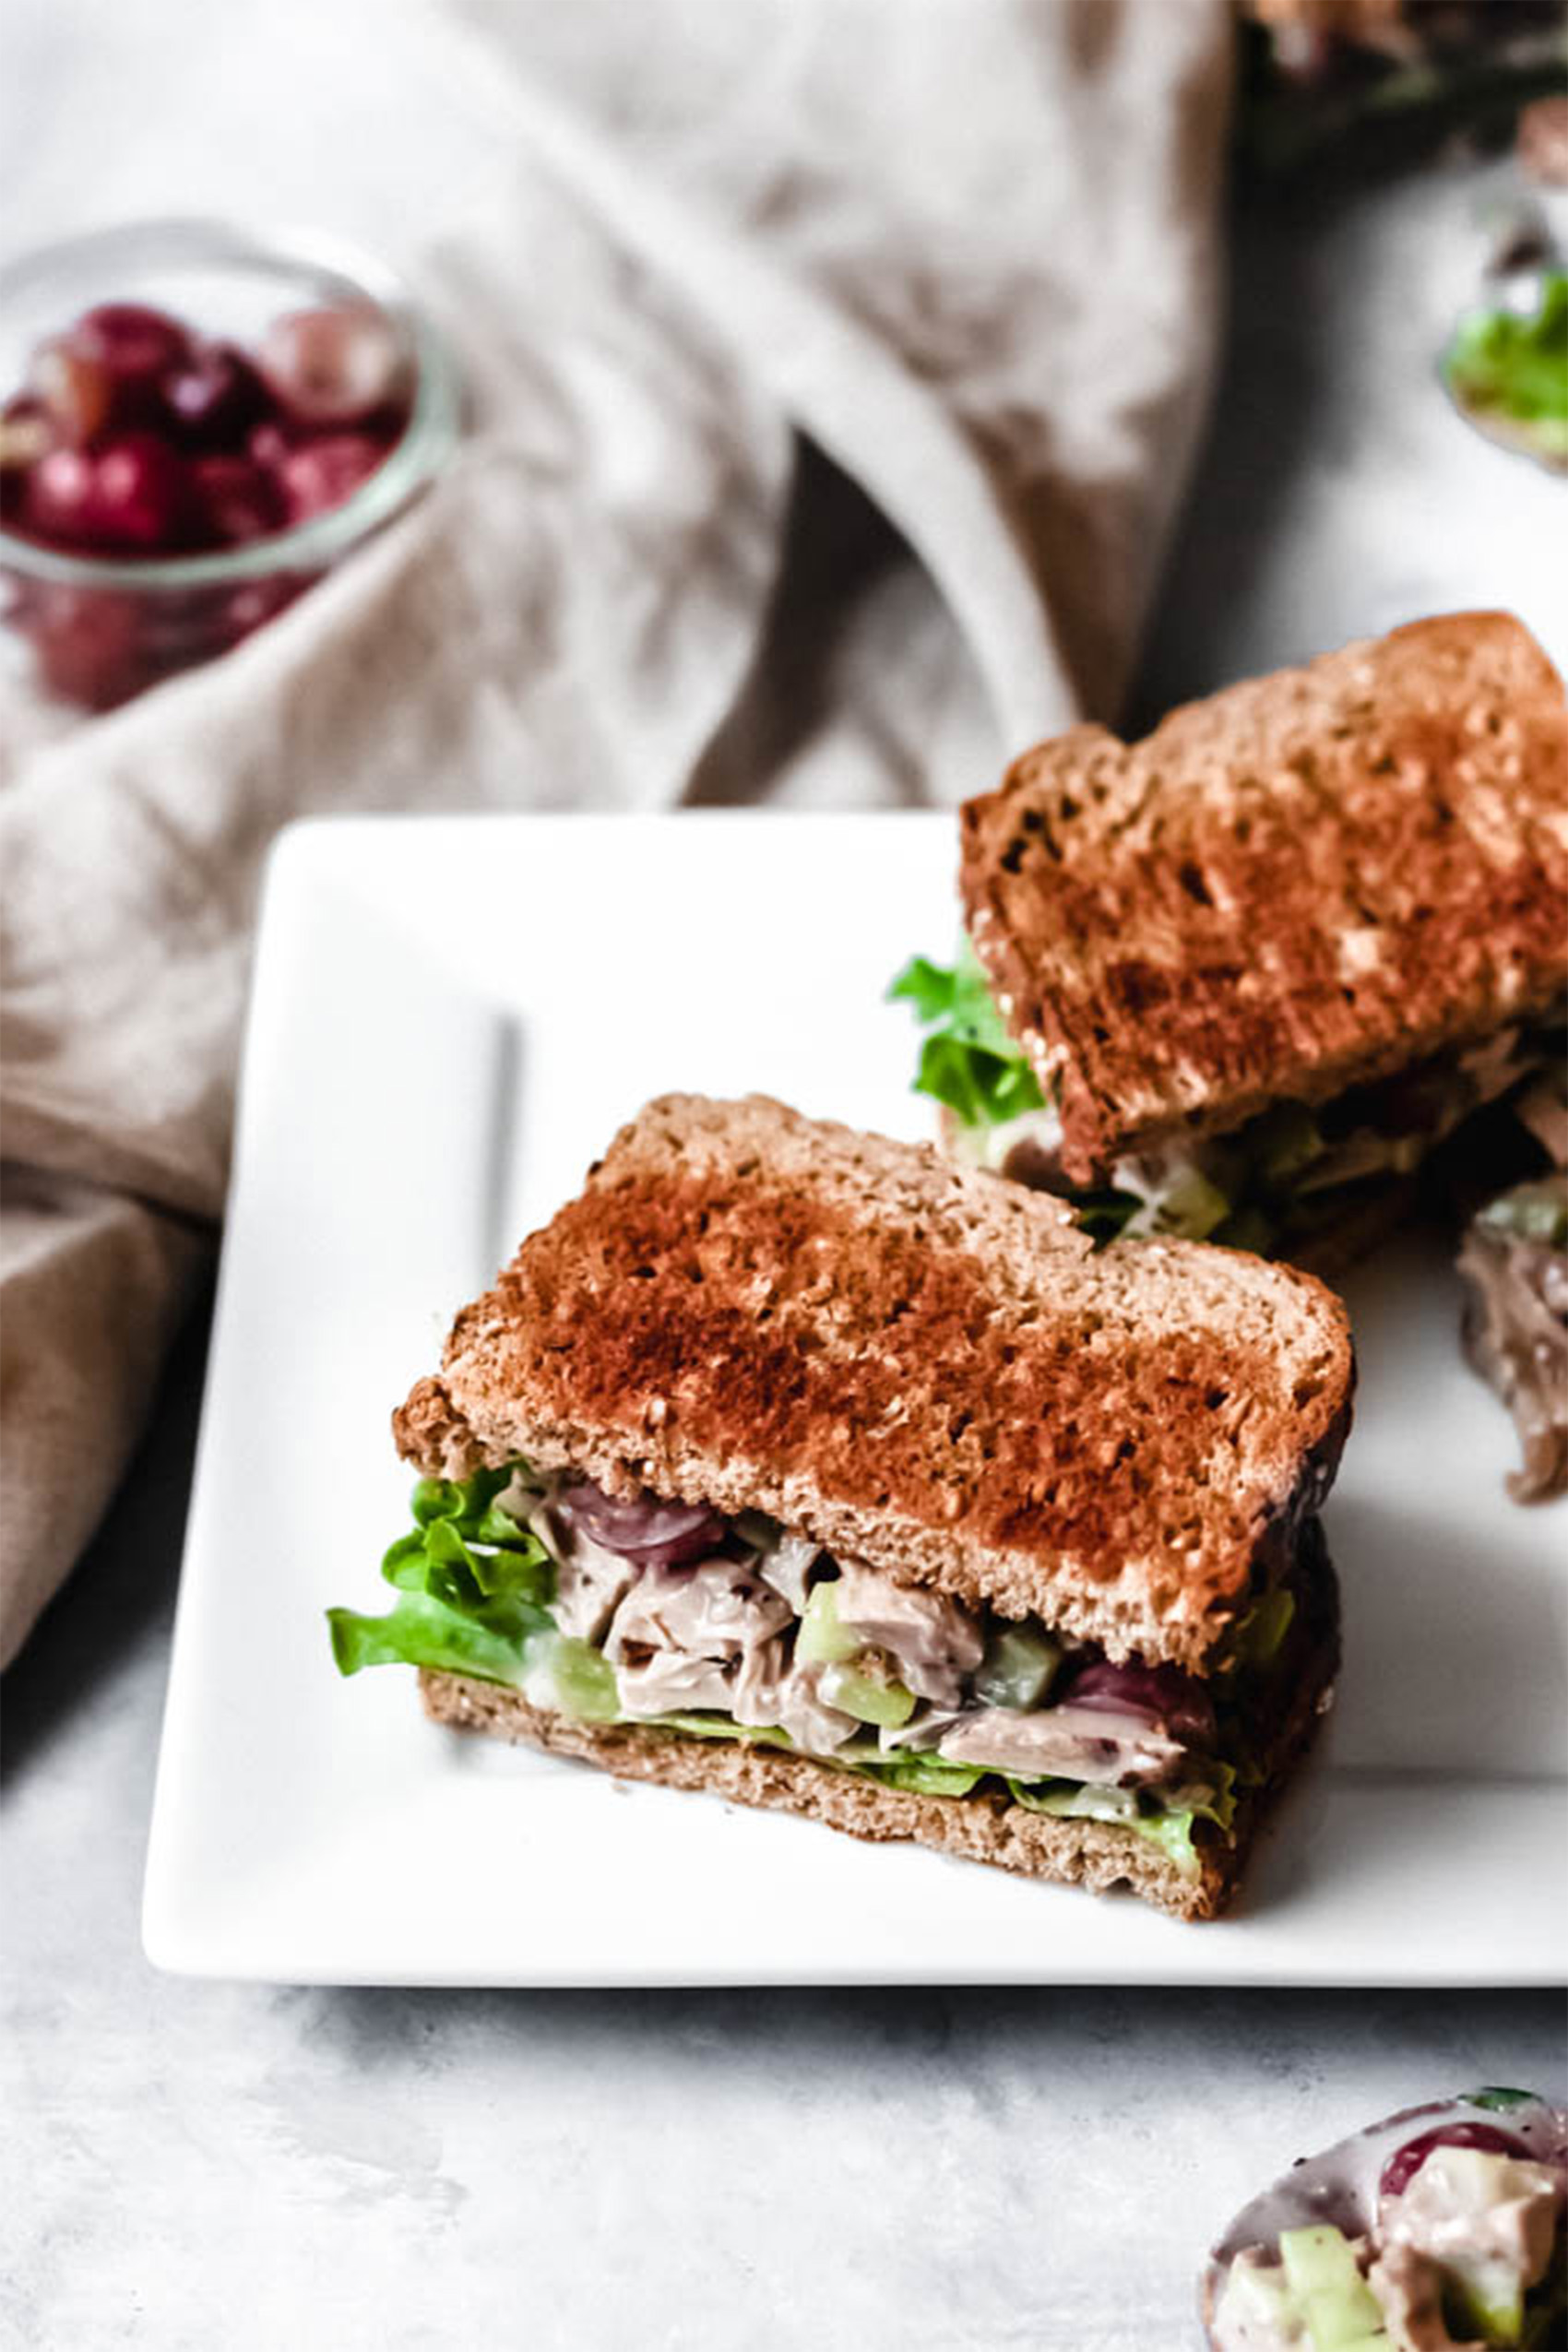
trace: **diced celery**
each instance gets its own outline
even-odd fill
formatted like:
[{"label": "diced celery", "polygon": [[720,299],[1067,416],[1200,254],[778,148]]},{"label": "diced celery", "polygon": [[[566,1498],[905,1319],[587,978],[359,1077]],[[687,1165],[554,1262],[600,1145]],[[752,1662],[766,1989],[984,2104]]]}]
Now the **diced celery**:
[{"label": "diced celery", "polygon": [[1158,1203],[1154,1223],[1158,1230],[1194,1240],[1204,1240],[1229,1217],[1232,1205],[1224,1193],[1194,1166],[1182,1171]]},{"label": "diced celery", "polygon": [[845,1664],[836,1663],[826,1666],[819,1686],[824,1701],[865,1723],[896,1728],[908,1723],[915,1709],[915,1695],[899,1681],[880,1682]]},{"label": "diced celery", "polygon": [[1460,2315],[1463,2333],[1502,2351],[1518,2345],[1524,2329],[1524,2287],[1517,2276],[1509,2276],[1501,2265],[1493,2276],[1467,2274],[1456,2262],[1448,2265],[1448,2295]]},{"label": "diced celery", "polygon": [[1055,1676],[1063,1656],[1060,1645],[1038,1629],[1022,1623],[1005,1626],[988,1640],[984,1659],[975,1678],[975,1693],[988,1705],[1019,1710],[1038,1707]]},{"label": "diced celery", "polygon": [[856,1656],[864,1644],[839,1622],[837,1601],[837,1580],[819,1581],[811,1590],[796,1639],[796,1657],[802,1663],[825,1665],[842,1664]]},{"label": "diced celery", "polygon": [[1479,1221],[1485,1229],[1557,1248],[1568,1246],[1568,1180],[1557,1175],[1517,1185],[1491,1201],[1479,1213]]},{"label": "diced celery", "polygon": [[1362,2347],[1388,2346],[1382,2308],[1360,2272],[1352,2247],[1339,2229],[1322,2225],[1281,2232],[1279,2249],[1286,2277],[1298,2300],[1314,2352],[1362,2352]]},{"label": "diced celery", "polygon": [[561,1710],[586,1722],[615,1721],[621,1709],[614,1670],[600,1650],[580,1638],[555,1634],[546,1637],[536,1653],[551,1677]]}]

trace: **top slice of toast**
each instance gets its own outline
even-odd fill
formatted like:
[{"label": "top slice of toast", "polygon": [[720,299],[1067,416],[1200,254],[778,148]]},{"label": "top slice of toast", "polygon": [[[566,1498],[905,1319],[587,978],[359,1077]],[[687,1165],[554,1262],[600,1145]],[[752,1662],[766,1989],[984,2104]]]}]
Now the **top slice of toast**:
[{"label": "top slice of toast", "polygon": [[836,1551],[1016,1618],[1032,1615],[1109,1651],[1200,1668],[1248,1598],[1255,1562],[1323,1500],[1348,1427],[1353,1360],[1343,1307],[1312,1277],[1226,1250],[1175,1241],[1121,1242],[1096,1253],[1054,1199],[949,1165],[932,1146],[902,1145],[808,1119],[762,1097],[727,1103],[677,1096],[652,1102],[618,1136],[576,1198],[526,1241],[492,1291],[457,1315],[437,1380],[422,1380],[393,1420],[399,1449],[426,1474],[462,1477],[520,1454],[540,1469],[576,1469],[608,1487],[764,1512]]},{"label": "top slice of toast", "polygon": [[1506,613],[1470,613],[1428,619],[1172,711],[1150,736],[1129,746],[1101,727],[1080,726],[1021,756],[997,790],[963,808],[960,892],[969,932],[1008,1025],[1060,1111],[1067,1176],[1093,1182],[1119,1154],[1178,1132],[1223,1133],[1283,1097],[1316,1102],[1549,1009],[1568,984],[1568,705],[1562,680],[1526,629]]}]

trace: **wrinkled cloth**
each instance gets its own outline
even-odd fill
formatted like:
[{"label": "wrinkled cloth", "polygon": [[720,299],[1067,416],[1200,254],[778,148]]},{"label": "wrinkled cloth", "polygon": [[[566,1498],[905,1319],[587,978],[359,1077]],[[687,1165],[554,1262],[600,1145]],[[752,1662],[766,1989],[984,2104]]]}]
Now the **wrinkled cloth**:
[{"label": "wrinkled cloth", "polygon": [[1223,0],[647,0],[640,8],[528,0],[352,0],[194,12],[175,0],[18,0],[11,14],[0,202],[8,249],[107,220],[197,211],[319,224],[378,250],[410,278],[458,358],[469,422],[458,458],[418,507],[239,650],[109,717],[75,722],[7,677],[0,739],[5,1518],[0,1562],[0,1661],[10,1657],[104,1512],[155,1396],[159,1364],[201,1278],[222,1207],[254,909],[268,844],[290,818],[326,811],[950,803],[991,780],[1006,753],[1085,714],[1113,717],[1201,417],[1212,339],[1229,42]]}]

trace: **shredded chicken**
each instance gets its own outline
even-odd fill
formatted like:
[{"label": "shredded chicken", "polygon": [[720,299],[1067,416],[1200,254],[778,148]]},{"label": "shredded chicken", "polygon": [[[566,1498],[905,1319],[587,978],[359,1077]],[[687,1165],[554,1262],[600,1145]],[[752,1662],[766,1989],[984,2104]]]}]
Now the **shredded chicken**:
[{"label": "shredded chicken", "polygon": [[1392,2343],[1403,2352],[1485,2352],[1484,2343],[1468,2337],[1456,2338],[1451,2334],[1443,2310],[1444,2275],[1436,2263],[1407,2243],[1386,2245],[1371,2266],[1367,2281],[1384,2311]]},{"label": "shredded chicken", "polygon": [[1458,1268],[1471,1288],[1465,1325],[1466,1346],[1475,1367],[1506,1403],[1517,1425],[1524,1455],[1522,1468],[1509,1477],[1509,1491],[1520,1502],[1544,1500],[1568,1491],[1568,1251],[1488,1225],[1473,1219],[1459,1254]]},{"label": "shredded chicken", "polygon": [[[1562,2178],[1553,2167],[1524,2157],[1501,2157],[1465,2148],[1440,2146],[1428,2157],[1401,2193],[1380,2200],[1379,2233],[1385,2245],[1407,2246],[1444,2270],[1461,2275],[1479,2270],[1525,2291],[1538,2283],[1550,2264],[1563,2196]],[[1485,2192],[1478,2188],[1476,2177],[1485,2167]]]},{"label": "shredded chicken", "polygon": [[856,1719],[830,1705],[819,1694],[823,1668],[817,1665],[792,1664],[767,1695],[772,1713],[745,1719],[773,1723],[785,1731],[796,1746],[806,1753],[829,1756],[864,1728]]},{"label": "shredded chicken", "polygon": [[794,1620],[790,1604],[740,1562],[719,1559],[687,1570],[645,1569],[616,1609],[603,1647],[616,1671],[623,1712],[636,1718],[698,1708],[731,1711],[739,1684],[753,1692],[767,1679],[760,1652]]},{"label": "shredded chicken", "polygon": [[907,1721],[875,1726],[883,1751],[936,1752],[946,1759],[1035,1778],[1060,1777],[1125,1790],[1178,1780],[1188,1751],[1156,1706],[1060,1704],[1029,1709],[984,1704],[974,1686],[988,1650],[979,1612],[859,1562],[832,1560],[811,1538],[780,1531],[769,1520],[714,1521],[714,1555],[678,1564],[613,1551],[588,1531],[589,1511],[566,1507],[552,1483],[538,1491],[519,1477],[497,1498],[501,1506],[540,1538],[556,1563],[553,1617],[560,1632],[598,1645],[614,1671],[622,1716],[635,1721],[695,1712],[725,1715],[740,1727],[782,1730],[801,1752],[830,1759],[851,1741],[864,1744],[873,1726],[828,1696],[841,1666],[797,1654],[796,1637],[818,1569],[832,1577],[833,1618],[850,1641],[856,1670],[880,1684],[901,1683],[916,1703]]},{"label": "shredded chicken", "polygon": [[555,1562],[554,1621],[561,1633],[598,1645],[602,1642],[609,1621],[639,1572],[633,1562],[597,1544],[582,1531],[572,1529],[552,1507],[550,1492],[534,1491],[516,1477],[496,1500],[496,1505],[534,1534]]},{"label": "shredded chicken", "polygon": [[940,1740],[939,1753],[947,1761],[978,1764],[1029,1778],[1060,1777],[1090,1784],[1133,1787],[1169,1781],[1185,1755],[1182,1747],[1147,1720],[1096,1708],[1075,1706],[1071,1701],[1027,1712],[989,1707],[971,1710]]},{"label": "shredded chicken", "polygon": [[804,1614],[808,1597],[808,1579],[813,1567],[822,1556],[821,1547],[806,1537],[784,1534],[756,1559],[757,1574],[787,1600],[797,1616]]},{"label": "shredded chicken", "polygon": [[836,1594],[837,1621],[869,1645],[885,1651],[907,1689],[938,1705],[953,1705],[960,1699],[965,1678],[979,1669],[984,1651],[983,1638],[977,1621],[959,1605],[922,1588],[901,1584],[886,1574],[853,1562],[843,1562]]}]

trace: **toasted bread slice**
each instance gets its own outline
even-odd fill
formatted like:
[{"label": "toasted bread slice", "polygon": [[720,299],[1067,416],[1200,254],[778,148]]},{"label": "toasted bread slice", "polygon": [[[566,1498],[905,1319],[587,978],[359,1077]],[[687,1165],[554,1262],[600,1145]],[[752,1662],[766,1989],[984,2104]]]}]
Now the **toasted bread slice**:
[{"label": "toasted bread slice", "polygon": [[731,1103],[672,1096],[650,1104],[617,1137],[579,1195],[524,1244],[493,1289],[457,1317],[438,1380],[422,1380],[393,1420],[399,1451],[426,1474],[460,1478],[522,1455],[539,1470],[577,1470],[607,1488],[764,1512],[828,1549],[1008,1617],[1037,1616],[1072,1639],[1198,1671],[1248,1600],[1260,1554],[1284,1545],[1328,1490],[1348,1423],[1353,1360],[1344,1308],[1310,1275],[1199,1243],[1129,1241],[1095,1253],[1055,1200],[949,1165],[936,1152],[812,1121],[759,1096]]},{"label": "toasted bread slice", "polygon": [[1075,1182],[1095,1182],[1116,1157],[1172,1133],[1223,1134],[1282,1097],[1317,1103],[1550,1008],[1568,985],[1568,704],[1562,681],[1527,630],[1503,612],[1427,619],[1173,711],[1148,738],[1129,746],[1100,727],[1079,727],[1020,757],[999,788],[962,811],[961,896],[971,939],[1009,1027],[1062,1114],[1063,1170]]},{"label": "toasted bread slice", "polygon": [[1123,1885],[1182,1920],[1211,1919],[1229,1907],[1259,1826],[1310,1743],[1329,1704],[1338,1659],[1338,1587],[1324,1553],[1313,1585],[1314,1633],[1289,1705],[1273,1725],[1260,1752],[1261,1778],[1243,1797],[1227,1835],[1203,1831],[1196,1875],[1184,1871],[1161,1847],[1120,1823],[1042,1815],[1015,1802],[999,1781],[959,1798],[902,1792],[832,1764],[744,1740],[717,1741],[632,1723],[597,1726],[534,1706],[516,1690],[465,1676],[422,1669],[422,1693],[428,1715],[455,1729],[483,1733],[584,1760],[617,1776],[718,1794],[734,1802],[802,1815],[871,1842],[910,1841],[1028,1876],[1086,1886],[1098,1893]]}]

